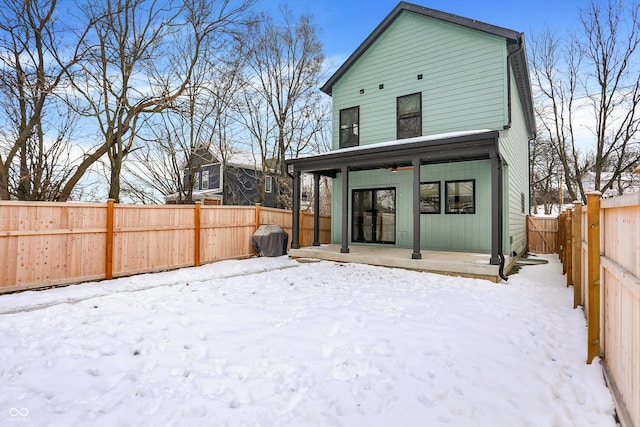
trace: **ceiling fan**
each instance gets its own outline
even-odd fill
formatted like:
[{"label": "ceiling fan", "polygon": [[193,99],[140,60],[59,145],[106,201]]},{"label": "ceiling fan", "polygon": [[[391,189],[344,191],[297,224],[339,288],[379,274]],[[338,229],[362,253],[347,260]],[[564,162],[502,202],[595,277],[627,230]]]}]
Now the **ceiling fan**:
[{"label": "ceiling fan", "polygon": [[393,173],[400,171],[411,171],[414,169],[413,166],[399,167],[394,163],[390,169],[389,167],[389,171]]}]

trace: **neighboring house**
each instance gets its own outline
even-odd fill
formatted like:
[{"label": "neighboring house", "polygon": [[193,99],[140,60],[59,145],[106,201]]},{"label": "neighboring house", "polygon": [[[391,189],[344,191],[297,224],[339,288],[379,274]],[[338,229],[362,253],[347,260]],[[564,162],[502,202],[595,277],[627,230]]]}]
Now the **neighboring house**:
[{"label": "neighboring house", "polygon": [[[229,205],[253,205],[260,201],[260,188],[263,171],[259,161],[250,153],[239,152],[227,154],[224,162],[211,150],[201,145],[196,151],[194,158],[194,172],[192,177],[185,165],[183,180],[184,178],[184,187],[193,186],[192,201],[201,201],[206,204]],[[273,175],[267,174],[265,178],[265,193],[263,206],[273,207],[275,203],[276,181]],[[176,203],[177,195],[172,194],[165,197],[166,203]]]},{"label": "neighboring house", "polygon": [[[326,153],[286,160],[294,179],[294,203],[299,200],[301,173],[333,177],[332,241],[341,245],[341,252],[348,253],[350,244],[388,245],[413,249],[411,258],[421,259],[421,249],[491,253],[490,263],[504,266],[504,259],[511,263],[526,250],[526,215],[529,210],[529,141],[535,137],[535,122],[524,38],[522,33],[401,1],[320,89],[333,98],[333,150]],[[293,248],[299,248],[297,208],[294,204]]]},{"label": "neighboring house", "polygon": [[[640,186],[638,176],[631,172],[623,172],[611,188],[607,189],[602,195],[602,198],[606,198],[613,197],[638,191]],[[586,172],[581,179],[583,188],[585,193],[590,192],[595,190],[595,172]],[[605,183],[612,179],[613,174],[610,172],[601,172],[601,183]]]}]

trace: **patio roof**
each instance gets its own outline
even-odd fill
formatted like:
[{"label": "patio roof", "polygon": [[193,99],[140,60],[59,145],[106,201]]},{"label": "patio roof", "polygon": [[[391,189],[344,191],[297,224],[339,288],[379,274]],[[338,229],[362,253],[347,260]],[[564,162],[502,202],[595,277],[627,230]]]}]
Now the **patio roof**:
[{"label": "patio roof", "polygon": [[491,159],[491,153],[495,152],[499,135],[499,131],[481,130],[456,132],[410,138],[335,150],[315,155],[304,156],[286,160],[286,164],[293,166],[294,170],[302,172],[312,172],[324,175],[334,176],[344,167],[348,167],[352,171],[399,166],[407,166],[417,159],[422,164],[430,164],[463,161]]}]

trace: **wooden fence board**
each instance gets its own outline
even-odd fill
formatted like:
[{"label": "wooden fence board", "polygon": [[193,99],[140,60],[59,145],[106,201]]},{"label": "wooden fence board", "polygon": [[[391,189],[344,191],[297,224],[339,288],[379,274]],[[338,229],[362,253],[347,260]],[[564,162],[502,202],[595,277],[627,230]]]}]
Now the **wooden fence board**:
[{"label": "wooden fence board", "polygon": [[[590,195],[587,209],[582,210],[582,220],[575,226],[580,228],[582,236],[578,244],[580,253],[575,258],[578,263],[575,267],[581,271],[581,280],[573,285],[582,287],[582,304],[589,323],[589,342],[599,338],[600,354],[595,347],[588,350],[588,360],[595,355],[601,355],[604,373],[615,400],[619,419],[623,427],[640,426],[640,192],[611,199],[599,200],[598,196]],[[599,331],[592,330],[592,324],[600,323]],[[593,199],[593,206],[600,205],[598,210],[588,209]]]},{"label": "wooden fence board", "polygon": [[527,219],[527,232],[528,252],[535,253],[553,253],[557,252],[558,226],[558,218],[534,217],[529,216]]},{"label": "wooden fence board", "polygon": [[[107,234],[108,204],[91,203],[9,202],[1,201],[0,209],[0,293],[107,278]],[[113,277],[196,265],[196,210],[195,205],[167,205],[157,206],[116,204],[113,211],[112,270]],[[249,206],[200,206],[200,250],[199,263],[206,263],[224,259],[247,257],[255,255],[250,241],[257,224],[271,223],[280,225],[291,235],[291,211]],[[304,228],[300,233],[310,246],[313,239],[313,215],[306,213]],[[330,238],[330,217],[321,217],[321,241],[328,243]]]},{"label": "wooden fence board", "polygon": [[[0,206],[0,259],[0,291],[22,289],[32,287],[34,283],[57,284],[73,281],[98,279],[103,269],[100,262],[76,262],[76,257],[85,257],[87,253],[97,254],[95,247],[100,247],[100,234],[104,232],[104,205],[81,204],[13,202],[3,202]],[[77,247],[74,243],[82,241],[82,246]]]}]

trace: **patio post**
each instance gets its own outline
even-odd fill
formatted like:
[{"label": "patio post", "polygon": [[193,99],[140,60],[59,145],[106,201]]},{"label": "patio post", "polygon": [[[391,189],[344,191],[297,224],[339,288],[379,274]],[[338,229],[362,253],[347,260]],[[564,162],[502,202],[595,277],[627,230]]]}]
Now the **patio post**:
[{"label": "patio post", "polygon": [[313,246],[320,246],[319,238],[320,218],[320,175],[316,172],[314,175],[314,227]]},{"label": "patio post", "polygon": [[413,169],[413,252],[411,258],[414,259],[422,259],[420,248],[420,159],[415,157],[412,161]]},{"label": "patio post", "polygon": [[292,214],[292,234],[291,249],[299,249],[300,247],[300,178],[301,172],[294,167],[293,177]]},{"label": "patio post", "polygon": [[342,179],[342,245],[340,251],[342,253],[349,253],[348,240],[348,225],[349,199],[348,188],[349,190],[348,167],[343,165],[341,169]]}]

